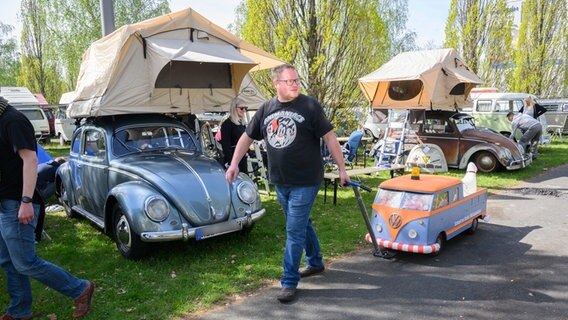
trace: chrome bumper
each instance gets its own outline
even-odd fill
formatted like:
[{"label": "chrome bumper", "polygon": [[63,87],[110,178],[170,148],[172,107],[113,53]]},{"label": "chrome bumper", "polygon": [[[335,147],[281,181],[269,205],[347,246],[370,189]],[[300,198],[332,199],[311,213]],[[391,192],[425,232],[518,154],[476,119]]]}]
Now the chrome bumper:
[{"label": "chrome bumper", "polygon": [[505,167],[507,171],[508,170],[516,170],[524,168],[528,166],[532,163],[532,156],[528,155],[530,156],[527,156],[523,159],[522,160],[512,161],[509,165]]},{"label": "chrome bumper", "polygon": [[142,232],[140,236],[142,241],[147,242],[160,242],[182,240],[187,240],[193,238],[200,240],[216,236],[241,230],[246,227],[250,226],[266,214],[266,210],[264,208],[254,213],[248,214],[246,216],[216,224],[193,228],[189,228],[188,224],[184,223],[181,230],[150,232]]}]

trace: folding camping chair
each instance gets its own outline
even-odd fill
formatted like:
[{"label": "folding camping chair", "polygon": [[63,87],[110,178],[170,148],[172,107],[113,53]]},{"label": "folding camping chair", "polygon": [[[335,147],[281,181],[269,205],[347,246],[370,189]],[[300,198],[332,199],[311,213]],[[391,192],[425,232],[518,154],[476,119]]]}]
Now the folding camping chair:
[{"label": "folding camping chair", "polygon": [[342,151],[344,158],[345,164],[353,168],[353,162],[357,156],[357,152],[362,140],[364,133],[364,129],[358,129],[351,133],[346,143],[342,147]]}]

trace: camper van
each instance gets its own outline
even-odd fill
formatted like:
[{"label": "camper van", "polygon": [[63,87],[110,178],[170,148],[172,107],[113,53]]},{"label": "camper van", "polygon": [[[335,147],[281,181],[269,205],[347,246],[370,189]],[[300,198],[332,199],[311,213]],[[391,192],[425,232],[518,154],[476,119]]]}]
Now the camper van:
[{"label": "camper van", "polygon": [[[463,111],[472,115],[475,119],[475,123],[478,128],[487,128],[510,137],[512,124],[506,117],[508,112],[518,112],[524,105],[524,98],[528,96],[532,96],[534,100],[538,100],[535,96],[525,93],[481,92],[483,93],[472,93],[471,98],[473,101],[472,109]],[[549,144],[551,140],[547,130],[547,118],[542,115],[539,119],[543,128],[543,132],[541,137],[540,144]]]},{"label": "camper van", "polygon": [[0,87],[0,95],[4,97],[8,102],[8,103],[16,108],[24,114],[31,122],[34,128],[36,139],[47,142],[50,142],[50,131],[48,119],[44,111],[40,108],[40,104],[37,98],[25,87]]},{"label": "camper van", "polygon": [[568,98],[560,98],[556,99],[541,99],[536,102],[541,105],[547,109],[547,111],[544,115],[546,118],[548,126],[548,131],[551,132],[553,128],[560,128],[564,132],[568,132],[568,124],[566,120],[568,116]]},{"label": "camper van", "polygon": [[75,119],[68,117],[66,111],[69,104],[72,100],[75,92],[66,92],[61,96],[58,107],[56,111],[54,123],[55,131],[55,136],[58,138],[60,145],[64,145],[71,140],[74,131],[76,127],[75,123]]}]

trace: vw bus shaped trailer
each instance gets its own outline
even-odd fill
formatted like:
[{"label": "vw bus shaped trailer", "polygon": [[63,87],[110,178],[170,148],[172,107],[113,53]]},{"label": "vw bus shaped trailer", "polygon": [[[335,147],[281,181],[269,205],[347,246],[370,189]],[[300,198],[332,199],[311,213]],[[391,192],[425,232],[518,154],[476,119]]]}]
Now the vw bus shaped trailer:
[{"label": "vw bus shaped trailer", "polygon": [[[426,254],[437,254],[441,249],[444,241],[452,238],[465,231],[471,233],[475,232],[478,226],[478,220],[486,216],[487,189],[479,188],[471,194],[464,196],[464,188],[461,179],[451,177],[434,175],[420,175],[418,180],[412,179],[412,175],[406,175],[388,180],[381,183],[372,207],[371,225],[378,245],[385,248],[401,251]],[[367,241],[372,242],[371,236],[366,234]]]}]

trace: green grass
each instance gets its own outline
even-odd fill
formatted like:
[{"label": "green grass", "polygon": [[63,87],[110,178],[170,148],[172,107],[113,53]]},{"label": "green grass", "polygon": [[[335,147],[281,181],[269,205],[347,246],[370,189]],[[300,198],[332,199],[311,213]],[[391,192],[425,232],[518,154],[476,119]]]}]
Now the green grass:
[{"label": "green grass", "polygon": [[[85,319],[164,319],[179,318],[196,311],[201,311],[223,303],[236,296],[245,296],[263,286],[276,283],[282,272],[282,256],[285,239],[285,225],[281,210],[274,196],[263,196],[263,201],[268,213],[247,236],[233,234],[201,241],[166,243],[155,246],[153,255],[148,259],[136,262],[123,259],[118,253],[113,242],[85,219],[68,219],[63,212],[49,213],[46,222],[46,230],[53,240],[42,241],[38,246],[38,255],[45,259],[63,267],[80,277],[96,281],[98,288],[94,299],[93,312]],[[328,191],[327,205],[323,203],[323,186],[313,208],[313,221],[319,236],[326,261],[332,260],[360,248],[372,248],[362,240],[366,230],[352,190],[348,188],[338,190],[338,204],[332,206],[331,187]],[[541,155],[530,167],[522,170],[484,175],[478,175],[478,186],[487,187],[491,190],[503,189],[539,174],[544,170],[568,162],[568,143],[540,147]],[[34,319],[69,319],[72,312],[72,301],[36,281],[32,281],[34,296]],[[362,176],[362,182],[374,188],[372,193],[363,192],[364,201],[369,208],[379,184],[389,176],[385,173],[378,176]],[[68,149],[52,145],[47,148],[53,156],[66,154]],[[0,307],[4,308],[9,302],[8,294],[2,293],[0,297]],[[451,170],[449,175],[463,177],[464,171]],[[0,282],[5,288],[5,274],[0,272]]]}]

